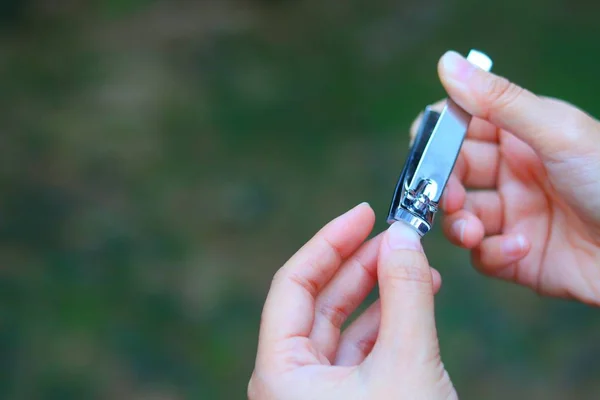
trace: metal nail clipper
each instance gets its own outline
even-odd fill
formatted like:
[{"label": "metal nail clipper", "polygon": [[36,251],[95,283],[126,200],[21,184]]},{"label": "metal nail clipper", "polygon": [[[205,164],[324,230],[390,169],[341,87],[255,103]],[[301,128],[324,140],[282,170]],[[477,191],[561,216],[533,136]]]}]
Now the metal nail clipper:
[{"label": "metal nail clipper", "polygon": [[[396,221],[403,221],[416,230],[423,237],[432,227],[435,215],[438,210],[439,202],[455,164],[467,131],[471,116],[449,98],[441,113],[436,112],[428,106],[425,110],[409,153],[395,189],[387,220],[390,224]],[[492,60],[486,55],[476,50],[471,50],[466,59],[483,70],[490,71],[492,66]]]}]

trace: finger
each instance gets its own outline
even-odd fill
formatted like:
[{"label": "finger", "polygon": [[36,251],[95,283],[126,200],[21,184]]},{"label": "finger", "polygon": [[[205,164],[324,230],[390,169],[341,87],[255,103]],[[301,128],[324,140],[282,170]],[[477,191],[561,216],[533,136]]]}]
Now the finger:
[{"label": "finger", "polygon": [[432,275],[427,259],[423,252],[418,234],[404,222],[396,222],[387,230],[381,245],[378,263],[378,276],[381,306],[381,324],[378,338],[372,353],[376,363],[380,362],[392,368],[397,367],[399,363],[409,359],[413,362],[426,361],[421,357],[431,357],[437,349],[437,337],[435,327]]},{"label": "finger", "polygon": [[485,233],[484,226],[480,219],[467,210],[461,210],[446,216],[445,217],[442,225],[445,236],[455,245],[465,248],[470,249],[480,245]]},{"label": "finger", "polygon": [[453,213],[463,208],[464,204],[466,200],[466,191],[462,183],[457,176],[453,173],[448,180],[441,199],[441,206],[443,210],[447,213]]},{"label": "finger", "polygon": [[[360,364],[371,351],[377,338],[381,316],[380,301],[378,300],[367,308],[344,332],[341,337],[334,364],[344,366],[352,366]],[[431,267],[434,293],[436,293],[440,290],[442,282],[439,272]]]},{"label": "finger", "polygon": [[483,223],[484,231],[486,236],[498,235],[502,232],[503,224],[503,217],[502,200],[498,192],[489,190],[491,191],[475,191],[467,193],[467,197],[465,203],[465,209],[474,215]]},{"label": "finger", "polygon": [[453,171],[456,175],[467,188],[484,189],[494,188],[496,185],[500,156],[499,148],[497,144],[486,142],[471,140],[466,140],[463,144],[462,148]]},{"label": "finger", "polygon": [[354,252],[371,232],[375,219],[373,211],[368,204],[363,203],[326,225],[287,262],[275,275],[263,310],[259,343],[259,353],[266,351],[279,340],[297,336],[308,337],[312,328],[314,316],[315,298],[334,275],[344,259]]},{"label": "finger", "polygon": [[441,81],[449,95],[456,103],[472,115],[486,120],[497,126],[510,132],[528,144],[541,156],[548,159],[560,159],[568,154],[588,154],[590,145],[597,149],[596,138],[589,134],[592,126],[596,126],[597,122],[580,110],[564,103],[541,98],[511,82],[506,79],[480,69],[455,52],[448,52],[440,59],[438,70]]},{"label": "finger", "polygon": [[501,234],[503,223],[503,215],[501,199],[497,191],[476,191],[467,193],[464,205],[464,209],[457,212],[446,215],[443,222],[443,229],[444,233],[451,242],[459,246],[470,249],[479,246],[484,236],[489,236]]},{"label": "finger", "polygon": [[376,282],[377,259],[382,235],[379,235],[366,243],[350,258],[343,263],[342,267],[317,298],[316,302],[314,323],[309,337],[315,348],[331,361],[333,360],[338,343],[341,327],[354,310],[360,305],[374,287]]},{"label": "finger", "polygon": [[375,343],[378,334],[381,315],[380,308],[380,301],[378,300],[367,308],[344,332],[340,340],[340,344],[333,364],[343,366],[352,366],[360,364],[371,351]]},{"label": "finger", "polygon": [[496,126],[489,122],[481,118],[473,117],[469,125],[467,133],[466,138],[470,140],[474,140],[492,143],[499,143],[499,130]]},{"label": "finger", "polygon": [[516,280],[516,263],[522,259],[528,254],[531,247],[530,241],[523,234],[507,234],[503,235],[494,236],[484,239],[479,247],[472,252],[472,262],[477,270],[486,275],[509,280]]}]

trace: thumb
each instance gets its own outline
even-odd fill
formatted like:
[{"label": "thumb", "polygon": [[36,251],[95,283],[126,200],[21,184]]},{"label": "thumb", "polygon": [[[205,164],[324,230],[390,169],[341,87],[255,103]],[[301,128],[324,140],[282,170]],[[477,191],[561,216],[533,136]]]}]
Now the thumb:
[{"label": "thumb", "polygon": [[431,359],[432,351],[437,353],[437,335],[435,327],[434,306],[434,294],[432,274],[417,233],[403,222],[395,222],[386,232],[381,244],[378,265],[378,273],[381,308],[381,323],[378,339],[373,351],[375,359],[387,358],[392,364],[421,357]]},{"label": "thumb", "polygon": [[539,97],[504,78],[478,68],[456,52],[450,51],[443,55],[438,65],[438,71],[441,81],[449,96],[461,107],[471,115],[487,120],[498,127],[510,132],[533,148],[541,158],[556,159],[558,155],[566,155],[579,154],[588,150],[590,145],[596,146],[593,133],[597,129],[589,129],[598,125],[596,121],[584,112],[569,104],[562,102]]}]

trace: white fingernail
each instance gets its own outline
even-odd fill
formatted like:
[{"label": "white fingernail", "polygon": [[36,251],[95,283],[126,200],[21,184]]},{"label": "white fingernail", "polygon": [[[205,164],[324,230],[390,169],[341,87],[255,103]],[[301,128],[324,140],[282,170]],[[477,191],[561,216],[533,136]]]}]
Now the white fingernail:
[{"label": "white fingernail", "polygon": [[520,234],[513,237],[509,238],[502,243],[502,249],[505,254],[511,257],[519,257],[527,247],[527,239],[521,234]]},{"label": "white fingernail", "polygon": [[396,250],[411,250],[422,251],[422,245],[421,247],[420,236],[416,232],[416,231],[403,222],[397,221],[388,228],[387,239],[390,248]]},{"label": "white fingernail", "polygon": [[455,221],[452,225],[451,229],[453,234],[458,237],[461,243],[464,243],[464,235],[466,224],[466,220],[462,219]]},{"label": "white fingernail", "polygon": [[471,63],[466,60],[463,56],[454,51],[449,51],[442,56],[441,60],[442,66],[448,77],[458,82],[463,83],[467,82],[473,73],[476,67]]}]

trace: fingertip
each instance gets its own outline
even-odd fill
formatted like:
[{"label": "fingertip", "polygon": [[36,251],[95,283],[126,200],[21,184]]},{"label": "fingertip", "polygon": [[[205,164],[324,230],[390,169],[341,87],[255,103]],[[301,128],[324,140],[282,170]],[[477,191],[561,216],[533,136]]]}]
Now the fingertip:
[{"label": "fingertip", "polygon": [[437,66],[438,72],[440,76],[445,75],[454,63],[454,60],[458,58],[463,58],[459,53],[453,50],[448,50],[439,58]]},{"label": "fingertip", "polygon": [[480,272],[486,275],[494,276],[506,279],[512,279],[511,271],[506,268],[520,261],[528,255],[531,249],[531,242],[525,235],[518,233],[513,234],[499,235],[489,237],[483,240],[481,244],[473,253],[473,263]]},{"label": "fingertip", "polygon": [[375,222],[375,213],[370,204],[366,202],[362,202],[338,217],[325,227],[326,229],[335,230],[341,229],[349,232],[357,230],[361,232],[365,231],[367,236],[371,231]]},{"label": "fingertip", "polygon": [[404,222],[398,221],[392,224],[388,229],[386,233],[386,246],[390,250],[385,252],[387,255],[390,251],[403,250],[409,250],[421,252],[423,251],[419,234],[414,229]]},{"label": "fingertip", "polygon": [[464,248],[471,249],[479,245],[483,239],[485,234],[485,230],[482,221],[467,210],[461,210],[445,218],[444,225],[444,232],[449,240],[454,244]]},{"label": "fingertip", "polygon": [[467,220],[467,224],[464,235],[463,240],[463,246],[468,249],[472,249],[480,244],[484,237],[485,233],[483,224],[480,219],[471,214],[471,217]]},{"label": "fingertip", "polygon": [[452,174],[448,180],[446,187],[442,196],[441,206],[444,211],[449,214],[456,212],[464,207],[466,199],[466,189],[456,175]]},{"label": "fingertip", "polygon": [[375,212],[371,206],[368,202],[364,202],[358,205],[365,214],[366,218],[368,218],[371,222],[373,225],[375,222],[376,216]]},{"label": "fingertip", "polygon": [[452,92],[452,89],[457,90],[462,92],[468,89],[466,83],[472,74],[475,66],[469,62],[462,55],[455,51],[451,50],[443,54],[439,60],[437,66],[438,70],[438,74],[443,85],[447,91]]},{"label": "fingertip", "polygon": [[369,203],[367,202],[363,202],[355,206],[351,211],[357,210],[358,211],[365,214],[375,218],[375,214],[373,209]]},{"label": "fingertip", "polygon": [[531,242],[522,234],[515,234],[511,235],[506,235],[501,245],[501,248],[506,258],[510,261],[515,262],[521,259],[528,254],[531,247]]}]

